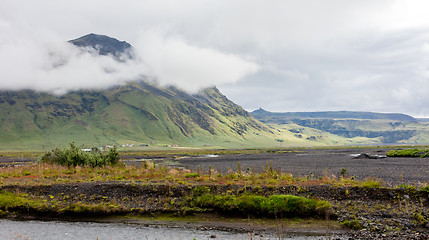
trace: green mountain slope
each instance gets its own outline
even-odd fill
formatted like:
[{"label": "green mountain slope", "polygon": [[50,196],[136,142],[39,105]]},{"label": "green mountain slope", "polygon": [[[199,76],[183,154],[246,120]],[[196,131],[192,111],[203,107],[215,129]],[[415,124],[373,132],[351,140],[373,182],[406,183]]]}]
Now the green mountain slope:
[{"label": "green mountain slope", "polygon": [[[0,91],[0,150],[23,149],[50,149],[54,147],[67,145],[71,141],[89,146],[118,145],[128,144],[161,146],[166,145],[195,146],[199,147],[206,146],[232,148],[255,147],[268,147],[285,142],[294,145],[306,145],[309,141],[296,138],[290,132],[271,128],[254,119],[251,115],[239,106],[230,101],[215,88],[206,89],[195,95],[190,95],[174,87],[162,87],[142,81],[135,82],[101,91],[76,91],[60,96],[26,90],[18,91]],[[95,56],[100,55],[110,56],[119,62],[126,62],[134,57],[133,47],[126,42],[102,35],[89,34],[68,42]]]},{"label": "green mountain slope", "polygon": [[270,128],[256,120],[247,112],[239,106],[230,101],[215,88],[206,89],[195,95],[190,95],[174,87],[163,88],[141,81],[101,91],[78,91],[59,96],[31,91],[0,91],[0,139],[1,149],[39,149],[65,145],[72,141],[82,144],[98,146],[132,144],[199,146],[209,145],[221,147],[245,147],[278,145],[276,139],[287,138],[283,133]]}]

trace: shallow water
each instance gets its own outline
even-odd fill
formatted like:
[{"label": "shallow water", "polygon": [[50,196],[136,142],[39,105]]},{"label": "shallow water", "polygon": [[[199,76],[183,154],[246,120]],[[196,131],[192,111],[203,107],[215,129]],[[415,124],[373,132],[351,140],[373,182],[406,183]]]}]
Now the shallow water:
[{"label": "shallow water", "polygon": [[[0,239],[29,240],[56,240],[60,239],[69,240],[74,240],[91,239],[96,240],[125,239],[129,240],[136,239],[146,239],[150,240],[159,239],[180,240],[191,239],[220,239],[224,240],[229,239],[279,239],[279,236],[274,234],[271,235],[267,234],[252,236],[248,233],[242,233],[214,230],[199,230],[190,228],[152,225],[113,223],[75,222],[47,221],[17,221],[2,219],[0,221]],[[282,234],[281,239],[305,240],[330,239],[325,236],[299,236],[295,234]]]}]

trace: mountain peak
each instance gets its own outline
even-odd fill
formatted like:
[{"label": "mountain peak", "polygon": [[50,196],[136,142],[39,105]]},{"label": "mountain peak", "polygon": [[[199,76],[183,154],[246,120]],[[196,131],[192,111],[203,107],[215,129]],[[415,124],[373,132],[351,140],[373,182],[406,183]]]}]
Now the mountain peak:
[{"label": "mountain peak", "polygon": [[269,112],[264,109],[260,107],[259,109],[253,111],[252,114],[256,114],[254,113],[258,114],[267,113],[271,113]]},{"label": "mountain peak", "polygon": [[112,55],[116,59],[120,61],[125,61],[124,57],[129,59],[133,58],[132,49],[131,45],[125,41],[118,41],[120,40],[104,35],[102,35],[91,33],[84,36],[68,41],[76,46],[84,48],[93,48],[98,54],[103,55]]}]

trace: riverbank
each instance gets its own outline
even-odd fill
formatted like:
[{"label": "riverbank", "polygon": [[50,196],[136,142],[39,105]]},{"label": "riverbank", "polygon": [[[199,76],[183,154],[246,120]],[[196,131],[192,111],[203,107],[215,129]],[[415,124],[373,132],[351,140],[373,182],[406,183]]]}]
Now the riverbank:
[{"label": "riverbank", "polygon": [[[63,166],[48,162],[29,162],[21,166],[8,158],[8,164],[0,168],[0,216],[10,219],[32,219],[78,221],[116,221],[124,223],[172,225],[254,232],[264,229],[275,233],[296,231],[313,232],[336,239],[428,239],[429,221],[429,204],[428,165],[426,160],[401,158],[355,158],[357,149],[301,149],[301,150],[212,155],[172,155],[168,157],[138,159],[134,154],[116,164],[104,166],[73,165]],[[382,155],[385,150],[375,148],[366,150],[363,156]]]},{"label": "riverbank", "polygon": [[[250,195],[264,196],[279,195],[291,195],[326,201],[330,203],[330,208],[325,211],[323,216],[317,214],[296,216],[275,216],[279,221],[271,223],[271,231],[293,231],[288,225],[297,219],[303,223],[309,223],[298,229],[329,231],[338,236],[354,239],[427,239],[429,226],[428,218],[429,199],[428,192],[411,189],[401,189],[357,187],[336,187],[329,185],[307,186],[261,186],[225,185],[204,184],[200,185],[175,185],[119,182],[94,182],[92,183],[78,183],[39,185],[9,185],[0,187],[0,192],[13,193],[16,205],[2,208],[3,217],[10,218],[41,219],[104,219],[115,216],[120,218],[111,218],[116,220],[125,221],[144,222],[150,220],[159,219],[165,223],[170,222],[180,223],[179,218],[186,222],[203,227],[240,229],[246,231],[252,228],[256,231],[261,222],[271,222],[265,216],[256,216],[251,212],[244,214],[234,211],[226,211],[218,208],[193,205],[188,201],[204,194],[237,196]],[[220,221],[203,221],[208,217]],[[268,224],[264,224],[262,228],[267,228]],[[284,220],[291,218],[295,220]]]}]

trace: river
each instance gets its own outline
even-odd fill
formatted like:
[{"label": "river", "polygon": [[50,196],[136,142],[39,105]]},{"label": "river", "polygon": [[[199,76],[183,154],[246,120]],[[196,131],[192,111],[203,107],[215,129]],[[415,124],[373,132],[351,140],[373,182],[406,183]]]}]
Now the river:
[{"label": "river", "polygon": [[80,240],[84,239],[93,240],[127,240],[142,239],[153,240],[158,239],[179,240],[220,239],[224,240],[229,239],[285,239],[304,240],[329,239],[329,236],[299,235],[292,233],[286,234],[284,233],[280,236],[276,233],[256,235],[252,235],[248,233],[242,233],[231,231],[209,230],[200,230],[193,228],[158,225],[136,224],[114,223],[82,222],[46,221],[20,221],[0,219],[0,239],[5,240],[9,239],[18,240]]}]

